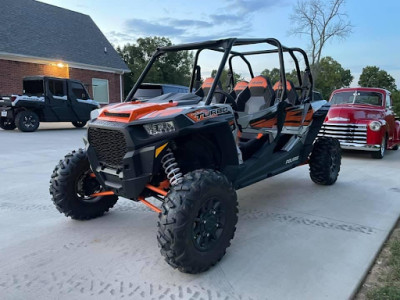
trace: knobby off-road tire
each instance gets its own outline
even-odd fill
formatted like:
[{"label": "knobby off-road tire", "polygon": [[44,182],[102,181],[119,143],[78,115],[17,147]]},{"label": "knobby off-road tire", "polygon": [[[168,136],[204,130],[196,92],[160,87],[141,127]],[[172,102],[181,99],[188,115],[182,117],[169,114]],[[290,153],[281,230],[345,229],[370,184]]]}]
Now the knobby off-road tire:
[{"label": "knobby off-road tire", "polygon": [[38,128],[40,123],[38,115],[35,112],[31,111],[20,111],[16,116],[15,121],[16,125],[20,131],[25,132],[33,132],[37,130]]},{"label": "knobby off-road tire", "polygon": [[234,233],[236,229],[238,207],[236,192],[226,177],[217,171],[209,170],[198,170],[185,174],[182,183],[172,187],[162,206],[162,211],[159,215],[157,240],[161,249],[161,253],[172,267],[177,268],[182,272],[195,274],[205,271],[221,260],[230,244],[230,240],[234,237]]},{"label": "knobby off-road tire", "polygon": [[16,127],[15,121],[11,120],[4,118],[0,118],[0,128],[4,130],[14,130]]},{"label": "knobby off-road tire", "polygon": [[387,138],[385,135],[382,139],[381,145],[380,146],[379,151],[375,151],[371,152],[371,157],[375,159],[382,159],[384,156],[386,151],[387,145]]},{"label": "knobby off-road tire", "polygon": [[313,181],[314,182],[321,185],[331,185],[335,183],[338,177],[340,171],[341,159],[341,150],[339,141],[337,139],[325,137],[321,137],[316,140],[313,147],[309,162],[310,170],[310,176]]},{"label": "knobby off-road tire", "polygon": [[77,122],[72,122],[73,126],[75,126],[77,128],[81,128],[85,126],[87,122],[85,121],[75,121]]},{"label": "knobby off-road tire", "polygon": [[112,208],[119,198],[115,195],[109,196],[90,197],[91,194],[101,191],[101,187],[95,178],[90,176],[91,171],[85,150],[81,149],[68,154],[59,163],[55,168],[51,177],[50,184],[50,192],[53,202],[58,210],[67,216],[77,220],[87,220],[101,216],[111,208]]}]

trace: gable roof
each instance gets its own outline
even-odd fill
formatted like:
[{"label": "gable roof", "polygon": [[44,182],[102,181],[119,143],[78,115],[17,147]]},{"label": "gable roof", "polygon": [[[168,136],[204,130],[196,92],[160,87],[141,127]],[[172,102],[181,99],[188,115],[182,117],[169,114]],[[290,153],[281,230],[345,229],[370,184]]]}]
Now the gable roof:
[{"label": "gable roof", "polygon": [[122,72],[129,72],[128,68],[119,55],[93,21],[90,16],[69,10],[32,0],[1,0],[0,19],[0,55],[4,54],[38,58],[46,60],[60,60],[64,62],[86,65]]}]

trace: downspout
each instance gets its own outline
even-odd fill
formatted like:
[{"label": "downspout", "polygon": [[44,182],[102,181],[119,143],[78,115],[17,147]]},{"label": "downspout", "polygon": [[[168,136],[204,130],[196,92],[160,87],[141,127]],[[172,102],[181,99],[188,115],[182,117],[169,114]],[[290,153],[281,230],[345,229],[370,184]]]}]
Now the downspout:
[{"label": "downspout", "polygon": [[122,74],[124,73],[121,73],[120,76],[120,102],[123,102],[123,94],[122,79]]}]

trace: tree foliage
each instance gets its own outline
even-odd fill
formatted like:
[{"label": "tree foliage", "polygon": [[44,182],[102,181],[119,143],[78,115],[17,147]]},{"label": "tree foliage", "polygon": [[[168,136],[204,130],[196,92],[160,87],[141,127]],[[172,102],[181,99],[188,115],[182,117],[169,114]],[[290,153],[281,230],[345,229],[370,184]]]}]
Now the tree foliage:
[{"label": "tree foliage", "polygon": [[363,87],[374,87],[383,88],[392,91],[392,92],[397,90],[397,87],[395,83],[395,79],[389,74],[384,70],[381,70],[379,67],[375,66],[367,66],[362,70],[362,74],[361,74],[359,79],[358,84]]},{"label": "tree foliage", "polygon": [[398,90],[392,92],[392,103],[394,110],[396,114],[396,115],[400,117],[400,91]]},{"label": "tree foliage", "polygon": [[352,82],[353,78],[349,69],[344,69],[339,62],[338,62],[331,57],[323,57],[316,66],[316,70],[312,73],[318,73],[315,77],[314,86],[317,91],[320,91],[324,99],[328,99],[333,90],[349,86]]},{"label": "tree foliage", "polygon": [[[162,37],[147,37],[137,39],[136,43],[132,44],[127,44],[122,47],[117,47],[117,51],[121,56],[130,69],[132,73],[124,74],[124,91],[126,95],[137,80],[156,49],[160,47],[173,45],[168,38]],[[171,52],[164,55],[155,62],[145,79],[145,82],[158,83],[165,83],[185,85],[189,85],[191,71],[191,67],[193,63],[193,54],[188,51],[181,51],[179,52]]]},{"label": "tree foliage", "polygon": [[[280,81],[280,71],[278,68],[274,68],[270,70],[268,69],[264,69],[261,73],[261,75],[266,77],[270,79],[272,85],[273,85],[277,82]],[[294,68],[289,74],[288,72],[284,75],[286,75],[286,79],[292,81],[296,85],[298,84],[298,80],[296,71]]]},{"label": "tree foliage", "polygon": [[322,0],[299,0],[293,9],[290,19],[294,27],[288,32],[293,35],[308,36],[310,40],[310,47],[311,65],[314,65],[320,62],[323,48],[329,40],[336,38],[346,38],[351,32],[352,26],[347,16],[342,10],[346,0],[332,0],[328,1]]},{"label": "tree foliage", "polygon": [[[228,77],[228,69],[224,68],[220,77],[220,81],[221,83],[223,88],[225,89],[228,84],[229,86],[229,82],[227,81]],[[242,76],[240,74],[233,72],[234,82],[236,83],[240,81],[244,80]],[[217,71],[215,68],[211,73],[211,77],[215,78]]]}]

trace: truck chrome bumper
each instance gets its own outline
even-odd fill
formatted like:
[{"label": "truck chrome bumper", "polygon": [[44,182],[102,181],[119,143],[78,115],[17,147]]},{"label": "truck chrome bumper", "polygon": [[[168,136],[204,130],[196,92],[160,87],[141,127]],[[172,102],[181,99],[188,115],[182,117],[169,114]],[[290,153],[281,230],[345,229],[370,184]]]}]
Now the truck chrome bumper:
[{"label": "truck chrome bumper", "polygon": [[379,151],[380,149],[380,145],[378,144],[372,144],[374,145],[368,144],[349,143],[347,142],[340,142],[341,148],[344,149],[353,150],[372,151]]}]

